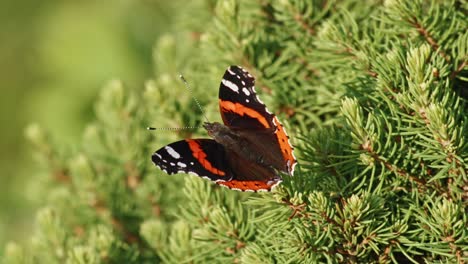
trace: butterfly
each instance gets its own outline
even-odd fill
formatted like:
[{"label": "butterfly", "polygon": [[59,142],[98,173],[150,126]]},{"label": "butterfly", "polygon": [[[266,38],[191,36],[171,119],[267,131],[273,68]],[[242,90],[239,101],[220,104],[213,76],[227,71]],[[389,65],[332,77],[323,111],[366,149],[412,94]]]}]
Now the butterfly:
[{"label": "butterfly", "polygon": [[258,97],[255,91],[255,80],[253,76],[240,66],[230,66],[223,75],[219,90],[219,107],[223,123],[213,122],[205,122],[203,126],[211,138],[187,139],[175,142],[161,148],[152,155],[152,160],[156,166],[168,174],[185,173],[193,174],[210,180],[222,186],[241,191],[268,191],[282,181],[281,173],[292,175],[297,161],[294,155],[292,146],[284,128],[276,116],[267,109],[265,105]]}]

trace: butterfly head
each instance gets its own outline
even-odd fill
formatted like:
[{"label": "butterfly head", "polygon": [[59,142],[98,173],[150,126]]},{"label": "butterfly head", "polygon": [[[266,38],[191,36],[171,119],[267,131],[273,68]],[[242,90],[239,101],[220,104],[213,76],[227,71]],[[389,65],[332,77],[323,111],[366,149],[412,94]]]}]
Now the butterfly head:
[{"label": "butterfly head", "polygon": [[211,122],[206,122],[202,125],[207,131],[208,135],[214,139],[214,140],[223,145],[226,146],[233,144],[235,144],[235,140],[236,136],[234,131],[232,131],[229,127],[217,122],[209,123]]},{"label": "butterfly head", "polygon": [[222,135],[220,134],[225,134],[228,132],[229,128],[222,124],[217,122],[212,122],[214,123],[209,122],[205,122],[203,125],[203,126],[207,131],[210,136],[215,139],[220,137]]}]

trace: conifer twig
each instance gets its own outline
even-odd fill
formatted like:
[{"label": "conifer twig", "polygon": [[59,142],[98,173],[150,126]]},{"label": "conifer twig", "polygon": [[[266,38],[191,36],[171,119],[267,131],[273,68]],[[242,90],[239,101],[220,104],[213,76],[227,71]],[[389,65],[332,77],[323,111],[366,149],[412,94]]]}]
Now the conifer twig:
[{"label": "conifer twig", "polygon": [[300,26],[302,28],[310,35],[315,35],[316,33],[315,29],[312,24],[312,26],[306,23],[306,20],[302,14],[299,13],[301,12],[296,12],[293,17],[294,17],[294,19]]},{"label": "conifer twig", "polygon": [[439,44],[424,27],[419,23],[415,17],[413,17],[412,21],[408,22],[413,25],[416,29],[425,39],[435,51],[439,53],[446,61],[446,62],[450,63],[450,60],[448,55],[441,49]]},{"label": "conifer twig", "polygon": [[456,79],[454,78],[464,69],[467,64],[467,62],[466,57],[460,65],[459,65],[457,69],[453,71],[450,75],[450,80]]}]

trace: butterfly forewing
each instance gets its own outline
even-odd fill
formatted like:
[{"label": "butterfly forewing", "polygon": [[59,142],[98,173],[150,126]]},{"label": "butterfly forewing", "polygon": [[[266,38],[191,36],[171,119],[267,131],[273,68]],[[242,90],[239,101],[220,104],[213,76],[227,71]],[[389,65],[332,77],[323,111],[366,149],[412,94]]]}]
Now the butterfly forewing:
[{"label": "butterfly forewing", "polygon": [[184,173],[189,173],[197,175],[201,177],[206,177],[214,181],[227,181],[232,179],[232,175],[227,168],[228,162],[226,158],[226,154],[223,146],[211,139],[188,139],[172,143],[160,149],[153,154],[152,159],[153,162],[164,171],[169,174]]},{"label": "butterfly forewing", "polygon": [[275,169],[280,170],[292,175],[296,161],[291,144],[283,126],[275,115],[270,112],[258,97],[255,90],[255,78],[244,69],[238,66],[230,66],[226,71],[221,82],[219,91],[220,109],[223,121],[228,126],[238,130],[247,137],[249,138],[252,143],[258,145],[258,150],[262,156],[268,156],[275,161]]},{"label": "butterfly forewing", "polygon": [[236,66],[230,66],[226,71],[221,82],[219,92],[219,105],[222,118],[225,125],[235,128],[254,129],[259,129],[274,128],[273,119],[274,115],[270,113],[266,107],[257,96],[254,85],[255,84],[255,80],[247,71],[240,67]]}]

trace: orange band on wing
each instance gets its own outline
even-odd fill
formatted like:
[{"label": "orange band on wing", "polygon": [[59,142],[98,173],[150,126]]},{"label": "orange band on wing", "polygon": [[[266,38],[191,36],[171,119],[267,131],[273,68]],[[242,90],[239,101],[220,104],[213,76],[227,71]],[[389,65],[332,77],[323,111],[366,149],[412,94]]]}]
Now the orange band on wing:
[{"label": "orange band on wing", "polygon": [[225,174],[226,173],[212,166],[212,164],[206,159],[207,155],[203,150],[199,144],[194,140],[186,139],[187,143],[189,144],[189,148],[190,148],[195,159],[197,159],[204,168],[208,171],[212,173],[217,175],[224,176]]},{"label": "orange band on wing", "polygon": [[284,128],[277,118],[278,117],[274,117],[274,121],[277,126],[276,136],[283,156],[286,162],[290,161],[289,162],[289,166],[288,171],[291,174],[293,171],[296,161],[295,157],[293,153],[293,149],[290,144],[289,139],[284,129]]},{"label": "orange band on wing", "polygon": [[219,185],[221,185],[227,187],[231,189],[237,189],[243,191],[252,191],[265,190],[269,191],[273,187],[279,183],[279,181],[259,181],[261,180],[255,181],[250,181],[230,180],[232,181],[228,181],[222,182],[221,181],[215,182]]},{"label": "orange band on wing", "polygon": [[220,106],[222,111],[225,111],[234,113],[242,116],[246,115],[257,120],[266,128],[271,128],[270,124],[264,116],[256,111],[243,105],[239,103],[232,103],[234,102],[220,100]]}]

